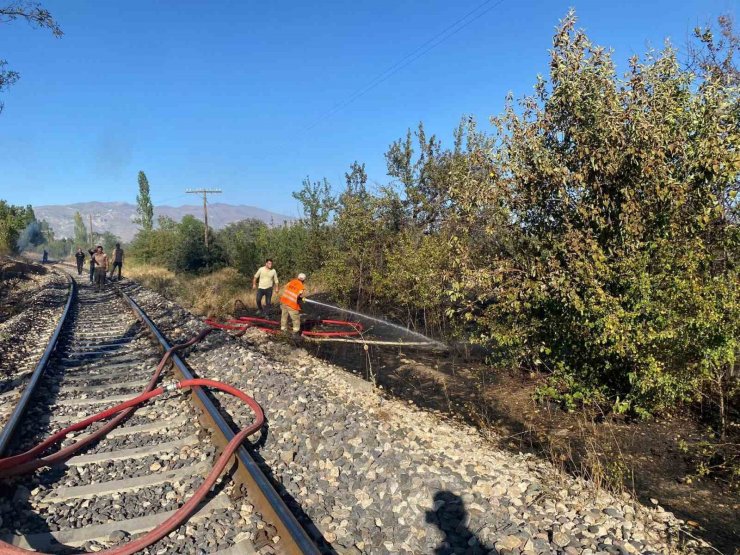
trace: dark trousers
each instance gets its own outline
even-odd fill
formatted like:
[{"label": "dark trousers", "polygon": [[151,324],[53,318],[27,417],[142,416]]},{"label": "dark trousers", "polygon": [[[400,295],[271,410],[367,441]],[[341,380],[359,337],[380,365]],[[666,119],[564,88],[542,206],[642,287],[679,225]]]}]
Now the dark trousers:
[{"label": "dark trousers", "polygon": [[90,283],[92,284],[94,281],[94,276],[95,268],[94,264],[90,264],[89,269],[89,275]]},{"label": "dark trousers", "polygon": [[83,260],[79,260],[78,262],[77,260],[77,267],[78,275],[80,275],[82,274],[83,264],[84,261]]},{"label": "dark trousers", "polygon": [[265,299],[265,305],[268,309],[271,305],[271,299],[273,291],[273,287],[265,289],[257,289],[256,298],[256,302],[258,311],[263,311],[262,302],[263,296]]},{"label": "dark trousers", "polygon": [[95,287],[97,291],[99,291],[104,288],[106,281],[106,270],[100,266],[95,269]]},{"label": "dark trousers", "polygon": [[116,269],[117,266],[118,270],[118,280],[122,279],[121,278],[122,262],[113,262],[113,264],[110,273],[110,277],[112,278],[114,273]]}]

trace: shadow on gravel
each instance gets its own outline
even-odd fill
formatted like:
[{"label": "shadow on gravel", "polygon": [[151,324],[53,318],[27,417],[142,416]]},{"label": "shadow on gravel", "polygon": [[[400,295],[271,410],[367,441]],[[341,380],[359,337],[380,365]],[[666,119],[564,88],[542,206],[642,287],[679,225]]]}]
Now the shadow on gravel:
[{"label": "shadow on gravel", "polygon": [[19,386],[20,384],[25,382],[31,372],[29,371],[22,376],[18,376],[13,378],[4,379],[0,380],[0,394],[4,393]]},{"label": "shadow on gravel", "polygon": [[486,545],[474,532],[469,529],[470,516],[461,497],[449,491],[442,490],[435,493],[433,499],[435,508],[426,512],[426,522],[437,526],[444,535],[444,540],[432,551],[436,555],[450,555],[454,554],[477,555],[491,554],[495,555],[499,553],[491,546]]}]

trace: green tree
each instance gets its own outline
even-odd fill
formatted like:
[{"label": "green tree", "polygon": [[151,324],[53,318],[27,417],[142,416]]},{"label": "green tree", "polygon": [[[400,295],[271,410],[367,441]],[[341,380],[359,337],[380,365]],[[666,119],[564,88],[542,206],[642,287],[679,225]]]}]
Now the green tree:
[{"label": "green tree", "polygon": [[523,99],[520,110],[510,104],[505,114],[493,120],[498,130],[493,177],[468,193],[456,192],[470,216],[496,205],[509,212],[509,241],[498,241],[491,226],[480,225],[466,231],[478,240],[458,242],[461,272],[452,289],[462,317],[478,324],[481,343],[518,350],[523,360],[551,369],[552,377],[547,392],[572,405],[587,400],[609,400],[617,410],[632,410],[640,414],[663,411],[696,397],[709,384],[730,373],[738,351],[737,300],[737,197],[739,161],[738,89],[708,72],[697,76],[682,69],[672,48],[631,61],[629,75],[618,78],[609,52],[591,43],[570,14],[558,29],[551,54],[549,82],[538,80],[535,97]]},{"label": "green tree", "polygon": [[135,259],[141,262],[164,266],[172,271],[194,273],[215,269],[223,266],[225,258],[222,245],[217,243],[207,250],[201,239],[204,233],[204,223],[191,215],[187,215],[178,223],[168,217],[159,217],[158,222],[158,229],[149,231],[141,230],[136,236],[130,246],[130,255]]},{"label": "green tree", "polygon": [[367,174],[365,170],[365,165],[356,161],[351,164],[349,173],[345,173],[346,189],[346,193],[349,194],[360,197],[367,197]]},{"label": "green tree", "polygon": [[175,239],[172,251],[169,257],[169,268],[174,271],[183,272],[197,272],[209,268],[219,267],[223,261],[223,254],[219,245],[214,244],[212,249],[206,249],[205,244],[200,239],[204,234],[204,223],[191,215],[185,215],[176,227]]},{"label": "green tree", "polygon": [[[0,23],[8,23],[18,19],[23,19],[34,27],[49,29],[55,37],[60,37],[64,34],[61,29],[53,18],[50,12],[42,7],[39,3],[22,0],[16,0],[4,6],[0,6]],[[4,59],[0,59],[0,92],[2,92],[14,84],[18,80],[20,76],[18,72],[7,69],[7,61]],[[0,102],[0,113],[5,105]]]},{"label": "green tree", "polygon": [[34,212],[30,204],[25,207],[10,205],[5,200],[0,200],[0,253],[5,254],[18,252],[18,241],[21,234],[35,219]]},{"label": "green tree", "polygon": [[324,282],[337,298],[345,302],[354,302],[358,307],[372,296],[370,273],[379,245],[374,214],[376,208],[374,200],[366,189],[367,177],[364,164],[354,162],[350,167],[350,171],[345,173],[346,187],[339,197],[335,206],[336,214],[331,231],[332,240],[328,243],[325,261]]},{"label": "green tree", "polygon": [[[70,255],[74,248],[74,245],[71,239],[65,238],[60,239],[55,239],[49,242],[43,244],[43,248],[47,250],[51,259],[62,259]],[[36,250],[40,250],[39,246]]]},{"label": "green tree", "polygon": [[330,235],[328,229],[332,214],[336,207],[336,200],[331,192],[331,187],[326,177],[321,181],[312,182],[308,176],[303,180],[301,190],[293,193],[293,197],[301,203],[303,215],[301,222],[307,229],[308,238],[306,262],[308,266],[303,271],[314,271],[321,267],[325,260],[325,254]]},{"label": "green tree", "polygon": [[257,252],[261,253],[260,264],[267,257],[273,258],[279,275],[286,282],[288,278],[294,277],[300,272],[311,272],[308,247],[309,233],[306,227],[299,222],[271,228],[260,228],[256,240]]},{"label": "green tree", "polygon": [[445,183],[438,173],[443,155],[440,141],[433,135],[428,138],[423,123],[420,122],[414,135],[417,143],[417,150],[414,149],[411,130],[408,130],[405,139],[400,139],[391,144],[385,155],[386,159],[388,175],[395,178],[397,184],[402,186],[404,206],[409,223],[427,231],[437,229],[444,217],[444,206],[445,202],[444,187]]},{"label": "green tree", "polygon": [[120,237],[117,236],[111,232],[106,231],[98,236],[98,241],[103,247],[105,252],[110,256],[110,255],[115,247],[116,243],[120,243],[121,241]]},{"label": "green tree", "polygon": [[76,211],[74,215],[74,241],[76,245],[84,248],[88,243],[88,231],[85,225],[81,215],[79,211]]},{"label": "green tree", "polygon": [[138,177],[139,193],[136,198],[137,202],[137,212],[138,216],[135,221],[142,226],[143,231],[151,231],[153,227],[153,207],[150,195],[150,188],[147,177],[143,171],[139,171]]},{"label": "green tree", "polygon": [[217,233],[216,242],[223,250],[228,265],[239,270],[244,276],[251,276],[270,254],[263,249],[258,247],[259,236],[268,228],[264,222],[254,219],[247,219],[228,225]]}]

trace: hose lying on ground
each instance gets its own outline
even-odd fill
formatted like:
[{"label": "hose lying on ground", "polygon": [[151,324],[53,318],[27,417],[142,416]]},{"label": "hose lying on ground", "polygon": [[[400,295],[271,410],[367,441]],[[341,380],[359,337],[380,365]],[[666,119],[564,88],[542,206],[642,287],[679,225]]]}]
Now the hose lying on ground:
[{"label": "hose lying on ground", "polygon": [[[50,455],[42,458],[30,459],[4,471],[0,470],[0,476],[8,476],[28,473],[44,466],[48,466],[65,461],[90,443],[104,436],[134,412],[135,408],[128,408],[96,431],[80,438],[73,444]],[[173,354],[200,341],[214,329],[206,329],[186,342],[171,347],[163,356],[143,392],[151,391],[158,380],[165,366]],[[4,459],[0,459],[0,469],[2,469],[2,463]],[[44,449],[40,449],[33,452],[41,453]]]},{"label": "hose lying on ground", "polygon": [[[364,330],[364,326],[360,323],[341,320],[319,319],[311,319],[304,322],[305,329],[300,332],[303,337],[349,337],[360,336]],[[206,324],[212,327],[226,330],[243,331],[249,328],[255,328],[268,333],[275,334],[280,333],[280,322],[263,318],[251,317],[230,318],[223,323],[210,318],[205,320]],[[340,328],[335,330],[313,331],[313,327],[332,328]]]}]

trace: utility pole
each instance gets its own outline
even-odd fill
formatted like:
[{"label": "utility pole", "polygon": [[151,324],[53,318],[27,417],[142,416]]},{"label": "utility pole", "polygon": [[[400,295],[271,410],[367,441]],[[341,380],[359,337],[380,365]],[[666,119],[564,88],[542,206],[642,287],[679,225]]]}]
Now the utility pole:
[{"label": "utility pole", "polygon": [[208,224],[207,201],[207,194],[222,193],[222,190],[218,189],[187,189],[185,193],[198,194],[202,194],[203,196],[204,221],[205,225],[205,244],[207,250],[209,246],[208,237]]},{"label": "utility pole", "polygon": [[89,234],[90,248],[94,248],[94,239],[93,230],[92,217],[90,213],[89,215],[89,230],[90,228]]}]

